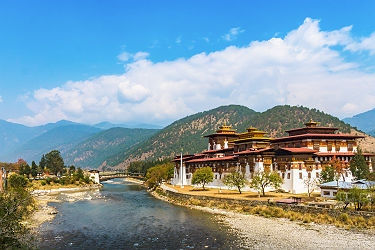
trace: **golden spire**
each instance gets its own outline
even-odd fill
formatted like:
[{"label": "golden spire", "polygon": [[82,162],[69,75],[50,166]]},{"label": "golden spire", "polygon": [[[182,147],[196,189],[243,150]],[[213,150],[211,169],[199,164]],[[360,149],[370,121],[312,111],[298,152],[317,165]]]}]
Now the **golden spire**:
[{"label": "golden spire", "polygon": [[305,122],[306,127],[315,127],[321,122],[314,122],[311,118],[310,121],[306,123]]}]

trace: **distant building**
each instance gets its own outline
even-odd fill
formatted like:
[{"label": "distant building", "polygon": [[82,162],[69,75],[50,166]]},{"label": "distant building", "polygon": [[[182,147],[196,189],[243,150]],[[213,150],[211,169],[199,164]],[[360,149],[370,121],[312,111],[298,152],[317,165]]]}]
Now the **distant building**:
[{"label": "distant building", "polygon": [[345,191],[349,191],[351,188],[355,187],[359,189],[368,189],[371,187],[375,187],[375,182],[373,181],[359,180],[351,182],[343,181],[333,181],[321,184],[320,186],[321,192],[321,196],[323,197],[327,197],[334,198],[339,190]]},{"label": "distant building", "polygon": [[[208,150],[192,155],[184,155],[182,158],[183,163],[181,168],[181,156],[176,156],[174,160],[175,164],[175,169],[173,183],[177,185],[190,185],[192,176],[196,169],[208,166],[211,167],[214,173],[214,181],[208,185],[210,187],[225,188],[222,182],[225,175],[233,171],[242,171],[249,180],[257,173],[264,171],[276,171],[284,181],[282,187],[285,191],[293,193],[307,193],[307,188],[304,184],[304,179],[309,178],[318,179],[323,167],[329,164],[333,157],[336,157],[338,160],[349,163],[357,149],[357,139],[363,138],[363,136],[344,134],[337,134],[338,128],[326,127],[318,127],[318,122],[312,121],[305,123],[305,127],[286,131],[289,136],[274,139],[264,136],[268,132],[258,130],[252,127],[248,128],[246,133],[237,133],[229,126],[221,126],[215,133],[205,136],[208,140]],[[370,156],[374,156],[375,154],[363,153],[367,163],[372,170],[372,164]],[[352,181],[352,175],[349,169],[345,169],[345,180]]]},{"label": "distant building", "polygon": [[90,170],[89,172],[90,176],[89,176],[91,180],[92,180],[96,183],[100,183],[99,175],[99,171],[97,170]]}]

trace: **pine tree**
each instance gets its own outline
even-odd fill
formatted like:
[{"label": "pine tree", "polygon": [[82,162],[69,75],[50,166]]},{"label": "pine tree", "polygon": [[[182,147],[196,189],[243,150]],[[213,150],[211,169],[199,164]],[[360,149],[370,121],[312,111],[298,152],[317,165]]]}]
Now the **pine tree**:
[{"label": "pine tree", "polygon": [[353,175],[357,180],[362,179],[366,179],[370,173],[369,168],[363,155],[361,150],[358,148],[357,152],[354,154],[353,158],[350,162],[350,169]]}]

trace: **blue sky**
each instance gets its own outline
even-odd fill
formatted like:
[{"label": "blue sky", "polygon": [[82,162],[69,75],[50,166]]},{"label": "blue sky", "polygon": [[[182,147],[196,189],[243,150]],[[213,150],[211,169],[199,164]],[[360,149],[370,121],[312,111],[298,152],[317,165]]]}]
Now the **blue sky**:
[{"label": "blue sky", "polygon": [[[0,118],[25,124],[34,125],[66,119],[89,123],[110,120],[114,122],[139,121],[164,124],[189,114],[229,103],[242,104],[261,111],[278,104],[302,105],[319,108],[342,118],[375,107],[372,98],[373,90],[367,87],[375,84],[373,76],[375,47],[371,45],[372,35],[375,30],[375,1],[148,1],[0,1]],[[360,105],[342,101],[317,103],[296,98],[302,92],[311,91],[310,87],[282,85],[305,80],[301,79],[290,79],[281,69],[292,65],[283,60],[281,65],[273,59],[267,66],[281,73],[268,79],[271,83],[277,79],[278,93],[268,93],[272,86],[257,89],[257,95],[267,94],[268,98],[261,106],[251,91],[256,85],[268,85],[258,79],[267,79],[269,74],[246,82],[241,76],[246,72],[234,69],[226,75],[213,80],[214,74],[207,78],[211,86],[202,87],[203,91],[199,93],[199,86],[191,87],[189,71],[193,74],[202,74],[202,78],[207,77],[204,71],[197,72],[191,64],[191,58],[204,52],[207,60],[215,60],[215,53],[222,53],[214,64],[199,64],[200,68],[207,66],[206,72],[220,64],[229,62],[232,55],[229,48],[254,50],[249,45],[255,41],[266,43],[273,38],[283,39],[306,23],[306,18],[312,19],[311,26],[318,25],[317,35],[326,32],[338,32],[347,38],[334,38],[319,45],[321,49],[329,48],[330,58],[317,63],[318,67],[333,64],[340,65],[340,72],[327,75],[322,73],[332,72],[332,65],[319,74],[330,82],[346,78],[350,73],[353,81],[346,84],[354,84],[354,78],[363,78],[366,83],[361,90],[370,94],[364,98],[366,102]],[[170,82],[174,86],[179,85],[183,90],[171,88],[172,93],[163,97],[174,101],[162,100],[156,111],[149,111],[159,100],[153,94]],[[109,84],[119,89],[100,95],[89,95],[93,90],[86,90],[85,86],[91,86],[94,90],[108,89]],[[244,70],[247,65],[253,69],[260,65],[253,66],[250,59],[239,64]],[[243,91],[248,91],[248,96],[253,96],[254,103],[245,97],[235,98]],[[340,94],[341,99],[351,99],[349,90]],[[222,85],[213,86],[225,77],[232,79]],[[168,73],[179,69],[184,71],[180,76]],[[350,33],[341,30],[345,27],[350,27]],[[291,93],[292,86],[301,92]],[[259,52],[252,52],[247,56],[254,57]],[[110,104],[112,98],[118,98],[118,102]],[[346,107],[334,110],[333,105]],[[289,46],[301,46],[293,41]],[[310,80],[312,71],[305,73]],[[190,90],[190,96],[181,93]],[[108,116],[108,107],[114,114]],[[147,79],[140,75],[151,75]],[[303,74],[300,68],[296,74]],[[237,63],[234,58],[230,65]],[[336,87],[332,86],[332,96]],[[320,91],[330,91],[324,87]],[[240,54],[245,51],[233,51]],[[158,79],[153,84],[151,79]],[[179,63],[183,58],[185,63]],[[335,78],[339,73],[341,78]],[[80,102],[85,97],[85,103]]]}]

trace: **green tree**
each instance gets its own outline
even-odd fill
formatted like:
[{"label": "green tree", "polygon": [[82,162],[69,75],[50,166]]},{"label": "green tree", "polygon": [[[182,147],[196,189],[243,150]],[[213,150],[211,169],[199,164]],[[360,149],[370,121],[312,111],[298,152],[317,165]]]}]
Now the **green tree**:
[{"label": "green tree", "polygon": [[46,168],[50,170],[56,175],[59,173],[63,173],[62,172],[64,168],[64,162],[59,151],[58,150],[54,150],[45,155],[45,158]]},{"label": "green tree", "polygon": [[69,165],[69,176],[72,176],[75,172],[76,168],[75,170],[75,166],[71,165],[70,167]]},{"label": "green tree", "polygon": [[35,162],[36,161],[32,161],[31,174],[34,178],[37,176],[38,172],[38,167]]},{"label": "green tree", "polygon": [[78,168],[76,172],[73,174],[73,178],[77,181],[85,179],[84,178],[84,173],[82,169],[80,168]]},{"label": "green tree", "polygon": [[319,179],[320,183],[324,183],[334,181],[335,179],[335,170],[333,166],[329,165],[325,166],[324,166],[320,174],[320,178]]},{"label": "green tree", "polygon": [[32,210],[30,208],[33,204],[33,200],[31,196],[25,188],[26,188],[28,181],[23,175],[11,174],[8,181],[9,187],[7,191],[0,193],[0,249],[24,249],[28,248],[28,230],[22,222],[26,216],[30,214]]},{"label": "green tree", "polygon": [[44,154],[43,154],[39,163],[39,167],[42,173],[45,171],[46,165],[46,159]]},{"label": "green tree", "polygon": [[23,163],[20,167],[20,174],[22,175],[26,175],[24,176],[29,177],[30,173],[31,173],[31,169],[29,165],[26,163],[24,165]]},{"label": "green tree", "polygon": [[250,181],[250,186],[255,189],[261,191],[263,196],[265,196],[265,188],[268,187],[273,187],[276,189],[280,187],[283,182],[283,181],[279,175],[275,172],[260,172],[253,177],[251,183]]},{"label": "green tree", "polygon": [[204,167],[206,168],[197,169],[194,173],[192,179],[192,184],[195,185],[202,185],[203,190],[205,189],[205,185],[208,183],[212,182],[214,177],[212,170],[210,167]]},{"label": "green tree", "polygon": [[248,182],[245,176],[242,172],[238,172],[237,171],[230,173],[224,177],[223,184],[229,187],[236,187],[241,195],[241,189],[245,187]]},{"label": "green tree", "polygon": [[[155,188],[160,185],[163,181],[167,181],[171,179],[173,176],[173,164],[169,163],[163,163],[150,168],[147,170],[146,179],[146,185],[150,188]],[[172,170],[172,175],[171,172],[171,168]]]},{"label": "green tree", "polygon": [[353,157],[351,161],[350,162],[350,169],[353,175],[357,180],[361,179],[365,179],[368,178],[369,172],[370,174],[369,167],[366,162],[365,158],[362,153],[361,149],[358,148],[357,152],[355,152]]},{"label": "green tree", "polygon": [[11,174],[8,179],[8,183],[9,189],[14,190],[21,190],[26,188],[28,183],[27,177],[26,179],[23,175],[13,174]]}]

